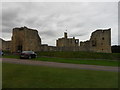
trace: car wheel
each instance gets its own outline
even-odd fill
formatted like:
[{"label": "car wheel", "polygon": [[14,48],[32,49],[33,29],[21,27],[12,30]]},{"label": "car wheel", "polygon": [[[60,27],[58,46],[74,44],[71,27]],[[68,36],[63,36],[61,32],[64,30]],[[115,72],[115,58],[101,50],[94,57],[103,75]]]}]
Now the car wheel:
[{"label": "car wheel", "polygon": [[36,56],[33,57],[36,58]]},{"label": "car wheel", "polygon": [[31,59],[33,57],[29,56],[28,58]]}]

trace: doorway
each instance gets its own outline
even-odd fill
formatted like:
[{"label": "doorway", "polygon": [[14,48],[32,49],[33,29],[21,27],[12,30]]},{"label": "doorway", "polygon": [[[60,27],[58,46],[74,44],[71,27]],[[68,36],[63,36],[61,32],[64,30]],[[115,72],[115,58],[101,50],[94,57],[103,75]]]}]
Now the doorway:
[{"label": "doorway", "polygon": [[18,45],[17,48],[17,52],[22,52],[22,45]]}]

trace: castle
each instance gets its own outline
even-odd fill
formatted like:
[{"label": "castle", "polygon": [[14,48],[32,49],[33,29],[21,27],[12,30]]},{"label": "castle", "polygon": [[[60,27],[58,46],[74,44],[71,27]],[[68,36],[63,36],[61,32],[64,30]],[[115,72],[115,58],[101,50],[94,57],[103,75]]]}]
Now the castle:
[{"label": "castle", "polygon": [[48,46],[47,44],[43,44],[41,43],[41,39],[39,35],[38,36],[38,31],[36,30],[25,27],[20,27],[22,28],[13,28],[12,36],[11,41],[5,41],[1,39],[0,41],[2,42],[2,50],[13,52],[23,51],[27,50],[38,51],[81,51],[96,52],[111,53],[111,31],[110,27],[109,29],[102,30],[102,29],[94,31],[91,36],[89,40],[83,42],[79,42],[79,39],[75,39],[75,37],[71,38],[68,38],[67,33],[68,32],[64,32],[64,37],[60,38],[59,37],[57,41],[56,39],[56,46]]}]

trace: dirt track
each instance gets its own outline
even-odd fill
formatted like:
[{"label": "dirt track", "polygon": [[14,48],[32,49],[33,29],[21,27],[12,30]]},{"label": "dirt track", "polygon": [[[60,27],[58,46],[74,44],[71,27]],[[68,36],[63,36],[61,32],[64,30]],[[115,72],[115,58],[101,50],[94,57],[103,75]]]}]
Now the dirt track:
[{"label": "dirt track", "polygon": [[106,66],[91,65],[78,64],[74,64],[62,63],[53,62],[41,61],[36,61],[24,59],[16,59],[6,58],[2,58],[2,62],[4,63],[8,63],[23,64],[32,65],[47,66],[53,67],[68,68],[81,69],[90,70],[103,71],[107,71],[118,72],[118,67]]}]

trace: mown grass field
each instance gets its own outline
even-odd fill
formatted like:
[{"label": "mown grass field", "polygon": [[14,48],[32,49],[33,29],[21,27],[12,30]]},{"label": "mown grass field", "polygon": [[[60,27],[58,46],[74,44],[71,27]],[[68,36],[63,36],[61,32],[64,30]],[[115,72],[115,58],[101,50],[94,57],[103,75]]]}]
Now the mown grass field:
[{"label": "mown grass field", "polygon": [[74,69],[56,68],[49,67],[37,66],[23,65],[17,64],[13,64],[3,63],[2,66],[2,87],[5,88],[118,88],[118,73],[116,72],[100,71],[84,70]]},{"label": "mown grass field", "polygon": [[71,59],[61,58],[57,58],[43,57],[39,57],[35,59],[32,60],[46,61],[55,62],[68,63],[78,64],[82,64],[95,65],[108,66],[118,66],[118,61],[114,61],[100,60],[96,60],[92,59],[94,60],[90,60],[84,59],[86,60],[78,59]]}]

